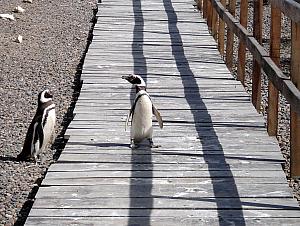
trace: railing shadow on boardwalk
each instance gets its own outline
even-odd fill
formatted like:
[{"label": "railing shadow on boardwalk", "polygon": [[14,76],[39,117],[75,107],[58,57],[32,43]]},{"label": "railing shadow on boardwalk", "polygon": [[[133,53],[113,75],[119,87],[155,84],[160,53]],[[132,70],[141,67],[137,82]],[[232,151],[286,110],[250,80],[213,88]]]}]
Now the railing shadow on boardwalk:
[{"label": "railing shadow on boardwalk", "polygon": [[[150,148],[144,147],[145,151],[149,152],[149,154],[143,155],[143,165],[146,165],[144,169],[147,169],[145,177],[149,179],[147,183],[143,183],[144,179],[137,187],[136,184],[136,179],[140,176],[138,171],[142,169],[135,163],[135,159],[137,159],[137,152],[132,151],[131,158],[131,172],[129,192],[130,201],[129,206],[128,222],[127,226],[136,225],[150,226],[151,216],[151,211],[153,207],[152,188],[153,166],[152,161],[152,157]],[[147,85],[147,72],[146,59],[144,55],[143,49],[144,31],[144,22],[141,4],[141,0],[132,0],[132,4],[134,16],[134,25],[132,46],[133,68],[133,73],[141,76]],[[135,100],[135,88],[131,87],[130,96],[131,103]],[[147,201],[145,201],[141,207],[138,199],[137,194],[141,194],[138,196],[147,197]],[[142,218],[137,218],[137,216],[142,216]]]},{"label": "railing shadow on boardwalk", "polygon": [[[191,112],[195,122],[200,121],[201,116],[209,119],[208,126],[212,128],[212,135],[209,139],[201,134],[200,128],[195,126],[200,142],[203,148],[203,154],[204,160],[207,164],[209,173],[210,174],[215,198],[214,200],[216,204],[219,224],[223,225],[230,222],[235,225],[245,225],[245,221],[242,209],[242,205],[234,178],[229,165],[226,162],[222,146],[215,131],[209,114],[201,97],[199,88],[184,52],[181,35],[177,26],[178,18],[173,6],[171,0],[163,0],[164,7],[168,18],[168,26],[170,38],[171,39],[172,51],[178,70],[182,79],[182,83],[184,88],[184,92],[187,103],[191,106]],[[226,183],[227,189],[230,193],[226,197],[235,197],[235,204],[236,216],[229,215],[226,211],[222,210],[223,205],[223,201],[220,197],[224,196],[222,188],[224,188],[217,178],[212,173],[213,168],[211,163],[216,157],[205,153],[207,147],[211,144],[211,140],[213,140],[221,154],[218,158],[219,163],[228,172],[231,179]],[[202,116],[198,111],[193,110],[192,106],[195,102],[197,99],[197,106],[203,106]],[[192,84],[195,90],[193,97],[188,93],[188,88]],[[174,51],[175,44],[177,45],[177,51]],[[183,79],[183,76],[188,76],[189,79]],[[178,52],[178,48],[182,49]]]}]

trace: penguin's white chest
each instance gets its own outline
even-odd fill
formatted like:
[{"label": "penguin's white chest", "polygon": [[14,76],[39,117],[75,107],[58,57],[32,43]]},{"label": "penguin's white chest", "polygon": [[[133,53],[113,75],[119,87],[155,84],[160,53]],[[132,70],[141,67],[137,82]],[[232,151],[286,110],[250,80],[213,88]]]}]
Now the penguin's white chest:
[{"label": "penguin's white chest", "polygon": [[131,135],[131,139],[135,139],[135,142],[141,142],[143,139],[148,138],[152,138],[152,131],[153,133],[152,124],[152,103],[148,95],[142,95],[138,100],[135,107],[132,120]]},{"label": "penguin's white chest", "polygon": [[54,132],[55,125],[56,119],[55,109],[54,108],[50,110],[49,110],[44,117],[45,117],[45,123],[43,127],[44,141],[41,149],[43,150],[50,141],[51,138]]}]

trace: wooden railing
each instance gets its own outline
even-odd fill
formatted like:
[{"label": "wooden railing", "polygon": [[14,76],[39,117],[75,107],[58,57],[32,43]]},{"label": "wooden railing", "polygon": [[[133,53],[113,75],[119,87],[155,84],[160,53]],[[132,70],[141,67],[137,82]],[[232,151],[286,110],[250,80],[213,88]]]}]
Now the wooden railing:
[{"label": "wooden railing", "polygon": [[[271,7],[270,38],[270,50],[264,49],[262,45],[263,13],[263,0],[253,0],[253,33],[247,30],[249,4],[248,0],[240,0],[240,13],[238,19],[235,17],[236,9],[236,0],[196,0],[198,9],[203,12],[203,17],[207,19],[207,23],[212,35],[216,39],[220,53],[224,57],[228,68],[232,71],[233,62],[234,36],[238,37],[237,70],[237,78],[245,85],[245,74],[246,48],[253,55],[252,74],[252,102],[256,109],[260,112],[261,102],[261,69],[267,76],[269,81],[268,92],[268,100],[267,127],[269,135],[273,136],[277,135],[278,121],[278,106],[279,92],[284,96],[290,105],[291,109],[290,132],[290,173],[292,177],[300,177],[300,76],[300,4],[292,0],[270,0]],[[291,65],[290,76],[285,75],[279,67],[280,60],[281,30],[281,12],[291,20],[292,27],[291,44]],[[227,33],[225,37],[225,25],[227,28]],[[226,42],[223,38],[226,37]]]}]

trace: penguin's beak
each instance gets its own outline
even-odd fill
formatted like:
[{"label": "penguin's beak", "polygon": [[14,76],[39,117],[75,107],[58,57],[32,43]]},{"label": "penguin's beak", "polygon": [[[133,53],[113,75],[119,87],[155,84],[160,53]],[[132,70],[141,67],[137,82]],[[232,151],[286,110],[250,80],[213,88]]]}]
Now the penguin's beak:
[{"label": "penguin's beak", "polygon": [[122,76],[122,79],[124,79],[128,81],[131,76],[132,75],[127,75],[129,76]]},{"label": "penguin's beak", "polygon": [[131,73],[130,75],[124,76],[122,76],[122,79],[124,79],[131,83],[133,83],[134,77]]},{"label": "penguin's beak", "polygon": [[134,85],[137,85],[138,86],[142,84],[142,82],[140,76],[132,74],[131,74],[127,76],[122,76],[122,79],[125,79],[130,83]]},{"label": "penguin's beak", "polygon": [[53,94],[49,91],[48,90],[45,94],[45,98],[53,98]]}]

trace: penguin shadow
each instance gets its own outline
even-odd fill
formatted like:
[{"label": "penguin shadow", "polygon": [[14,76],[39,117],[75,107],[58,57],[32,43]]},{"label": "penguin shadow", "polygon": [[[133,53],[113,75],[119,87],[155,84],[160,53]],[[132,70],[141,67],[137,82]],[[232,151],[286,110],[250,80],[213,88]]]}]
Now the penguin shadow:
[{"label": "penguin shadow", "polygon": [[[227,162],[227,156],[225,156],[223,148],[218,136],[214,128],[213,122],[203,97],[201,94],[199,84],[195,77],[196,77],[190,66],[189,62],[185,54],[185,50],[183,47],[183,43],[182,36],[177,23],[178,19],[177,14],[174,8],[171,0],[163,0],[165,10],[168,20],[168,28],[172,45],[172,52],[176,65],[177,69],[180,74],[185,98],[190,108],[191,114],[196,125],[196,122],[201,122],[201,118],[206,118],[207,126],[212,127],[211,135],[209,139],[205,136],[202,136],[202,131],[195,125],[195,128],[199,138],[199,143],[203,147],[209,147],[213,140],[214,145],[220,152],[219,156],[211,155],[207,150],[209,149],[203,149],[203,158],[207,165],[211,181],[212,188],[214,195],[214,201],[216,205],[216,209],[218,216],[217,220],[220,225],[224,225],[224,221],[230,222],[234,225],[239,225],[241,226],[246,225],[244,216],[242,203],[232,170]],[[221,165],[226,166],[226,172],[231,181],[225,184],[219,183],[214,171],[214,161]],[[222,210],[225,201],[221,197],[228,196],[232,197],[236,197],[236,212],[233,217],[227,212]],[[195,106],[202,106],[203,109],[200,113]],[[211,63],[209,58],[205,63]],[[177,46],[176,52],[175,50],[175,46]]]},{"label": "penguin shadow", "polygon": [[[153,198],[152,194],[153,182],[153,166],[151,149],[148,141],[144,141],[135,149],[131,149],[131,157],[130,161],[131,165],[131,172],[129,186],[129,196],[130,200],[127,225],[136,225],[151,226],[151,215],[153,207]],[[134,24],[132,44],[132,55],[134,63],[133,68],[133,73],[141,76],[147,85],[147,65],[146,58],[144,54],[144,20],[141,0],[134,0],[132,3],[134,18]],[[129,102],[131,107],[135,99],[136,91],[133,86],[130,91],[130,98]],[[141,177],[139,164],[141,164],[145,167],[144,174],[145,177]],[[142,204],[138,197],[147,197]]]},{"label": "penguin shadow", "polygon": [[161,144],[156,144],[155,141],[153,146],[150,145],[149,141],[145,139],[146,140],[144,140],[136,145],[135,147],[130,147],[130,145],[127,145],[133,151],[138,150],[136,151],[150,152],[148,153],[153,152],[154,152],[163,146],[159,145]]},{"label": "penguin shadow", "polygon": [[129,142],[127,143],[122,143],[110,142],[102,143],[104,142],[100,143],[94,143],[78,142],[70,142],[67,144],[72,145],[79,145],[86,146],[103,147],[128,147],[130,146]]},{"label": "penguin shadow", "polygon": [[19,161],[16,157],[10,156],[0,156],[0,161],[8,161],[19,162]]},{"label": "penguin shadow", "polygon": [[85,58],[88,51],[89,47],[92,42],[93,38],[93,33],[94,27],[97,22],[97,18],[96,16],[98,11],[98,7],[96,7],[93,11],[93,17],[90,22],[91,24],[90,30],[89,30],[85,49],[78,64],[76,68],[76,72],[74,77],[73,86],[72,85],[73,90],[72,99],[67,111],[63,117],[63,120],[61,124],[62,128],[58,135],[56,133],[56,137],[51,147],[51,150],[54,150],[53,159],[53,161],[57,161],[65,147],[68,142],[69,137],[65,136],[65,133],[69,125],[72,121],[75,116],[73,112],[80,94],[83,82],[81,79],[82,70]]},{"label": "penguin shadow", "polygon": [[128,144],[122,143],[115,143],[111,142],[113,143],[99,143],[93,144],[93,146],[100,147],[105,147],[103,148],[108,147],[128,147],[130,146],[129,142]]},{"label": "penguin shadow", "polygon": [[[129,192],[130,202],[129,207],[130,205],[128,224],[126,225],[136,225],[151,226],[151,213],[154,205],[152,192],[153,186],[153,170],[152,149],[147,141],[142,141],[137,148],[131,150],[131,166],[130,187]],[[139,196],[140,197],[147,197],[141,204]],[[143,177],[141,177],[141,169],[143,173]],[[143,216],[140,218],[135,216]]]}]

